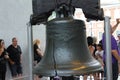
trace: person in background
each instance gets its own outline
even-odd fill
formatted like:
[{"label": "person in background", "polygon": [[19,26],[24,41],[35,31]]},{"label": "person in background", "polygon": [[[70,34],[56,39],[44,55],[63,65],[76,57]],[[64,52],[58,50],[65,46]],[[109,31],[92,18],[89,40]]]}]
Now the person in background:
[{"label": "person in background", "polygon": [[[103,53],[104,51],[102,47],[102,44],[97,44],[96,47],[97,51],[95,52],[96,58],[101,64],[104,68],[103,57]],[[100,78],[100,74],[101,74],[101,79],[103,79],[103,75],[104,77],[103,72],[102,70],[100,73],[97,73],[96,72],[96,76],[99,80]]]},{"label": "person in background", "polygon": [[93,45],[93,37],[89,36],[87,38],[88,48],[92,56],[94,57],[94,53],[93,55],[95,48]]},{"label": "person in background", "polygon": [[13,79],[18,78],[20,78],[22,75],[22,58],[21,57],[22,53],[21,48],[18,44],[18,41],[16,37],[12,38],[12,44],[8,46],[7,51],[9,55],[9,65]]},{"label": "person in background", "polygon": [[8,58],[9,60],[9,57],[5,49],[5,45],[3,39],[0,39],[0,80],[5,80],[6,72],[6,64]]},{"label": "person in background", "polygon": [[[120,51],[120,34],[118,34],[117,37],[118,37],[117,42],[119,53]],[[119,72],[120,74],[120,61],[118,61]]]},{"label": "person in background", "polygon": [[102,38],[99,42],[99,44],[102,44]]},{"label": "person in background", "polygon": [[94,48],[95,48],[93,53],[93,57],[96,58],[95,52],[97,51],[97,37],[93,37],[93,44]]},{"label": "person in background", "polygon": [[[93,37],[89,36],[87,38],[88,48],[92,56],[94,57],[94,53],[95,47],[93,45]],[[90,78],[91,80],[93,75],[95,80],[96,80],[96,78],[95,74],[90,74]],[[84,75],[83,79],[84,77],[84,80],[87,80],[88,75]]]},{"label": "person in background", "polygon": [[39,48],[40,44],[40,40],[38,39],[34,40],[34,44],[33,42],[34,46],[34,61],[37,63],[35,64],[39,63],[42,58],[43,54],[42,50]]},{"label": "person in background", "polygon": [[[34,66],[35,66],[41,61],[43,54],[43,53],[39,47],[40,45],[40,41],[41,40],[37,39],[36,40],[35,39],[33,43],[34,51]],[[43,77],[39,75],[38,77],[38,75],[34,75],[34,80],[41,80],[39,79]]]},{"label": "person in background", "polygon": [[[120,22],[120,19],[116,19],[116,24],[112,27],[111,28],[111,47],[112,61],[112,73],[113,79],[111,80],[117,80],[118,76],[118,61],[120,61],[120,54],[118,50],[117,42],[112,34],[116,29]],[[106,58],[106,53],[105,48],[106,50],[105,43],[105,33],[103,33],[102,39],[102,43],[104,51],[103,59],[104,61],[104,77],[106,78],[106,64],[105,60]],[[106,80],[107,79],[105,79],[105,80]]]}]

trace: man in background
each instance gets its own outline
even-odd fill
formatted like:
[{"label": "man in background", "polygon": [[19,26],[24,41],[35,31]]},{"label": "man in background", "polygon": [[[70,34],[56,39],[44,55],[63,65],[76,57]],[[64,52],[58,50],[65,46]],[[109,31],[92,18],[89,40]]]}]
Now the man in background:
[{"label": "man in background", "polygon": [[8,45],[7,51],[9,55],[10,61],[9,59],[9,64],[11,72],[13,78],[18,78],[22,76],[22,71],[21,60],[21,56],[22,52],[20,47],[17,42],[18,42],[16,37],[12,38],[12,43],[9,47]]},{"label": "man in background", "polygon": [[[118,26],[120,22],[120,19],[116,19],[116,24],[112,27],[111,28],[111,47],[112,61],[112,73],[113,79],[111,80],[117,80],[118,76],[118,61],[120,61],[120,54],[118,49],[117,42],[113,35],[112,34],[116,29]],[[105,48],[106,50],[105,43],[105,33],[103,33],[102,42],[103,47],[104,51],[103,59],[104,61],[104,77],[106,77],[106,60],[105,62],[106,58],[106,53]],[[105,80],[106,80],[106,79],[105,78]]]},{"label": "man in background", "polygon": [[[119,53],[120,51],[120,34],[118,34],[117,37],[118,37],[117,42]],[[119,69],[119,74],[120,72],[120,60],[118,63]]]}]

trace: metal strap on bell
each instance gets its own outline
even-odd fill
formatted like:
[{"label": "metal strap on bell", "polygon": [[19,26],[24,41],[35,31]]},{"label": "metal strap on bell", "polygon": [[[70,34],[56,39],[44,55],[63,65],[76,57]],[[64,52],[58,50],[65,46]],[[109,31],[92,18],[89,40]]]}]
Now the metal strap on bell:
[{"label": "metal strap on bell", "polygon": [[85,23],[81,20],[76,20],[71,17],[65,17],[61,18],[56,18],[48,22],[47,21],[46,32],[47,35],[46,40],[46,48],[44,56],[40,63],[34,68],[33,72],[38,75],[49,76],[56,76],[54,75],[63,76],[67,76],[76,75],[87,74],[100,71],[102,70],[101,64],[96,60],[92,57],[88,49],[86,36],[86,32]]}]

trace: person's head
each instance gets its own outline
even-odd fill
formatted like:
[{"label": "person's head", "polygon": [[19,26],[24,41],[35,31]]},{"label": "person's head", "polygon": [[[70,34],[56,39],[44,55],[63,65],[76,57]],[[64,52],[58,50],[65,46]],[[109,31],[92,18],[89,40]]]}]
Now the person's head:
[{"label": "person's head", "polygon": [[88,46],[93,45],[93,38],[90,36],[88,36],[87,39]]},{"label": "person's head", "polygon": [[0,39],[0,52],[3,52],[4,48],[5,48],[4,41],[3,39]]},{"label": "person's head", "polygon": [[120,41],[120,34],[117,35],[117,36]]},{"label": "person's head", "polygon": [[103,50],[102,44],[99,44],[96,46],[97,50]]},{"label": "person's head", "polygon": [[17,46],[17,42],[18,42],[16,37],[13,37],[12,40],[12,44],[13,46]]},{"label": "person's head", "polygon": [[4,40],[2,39],[0,39],[0,48],[4,48],[5,47],[4,42]]},{"label": "person's head", "polygon": [[33,43],[39,45],[40,44],[40,40],[38,39],[36,39],[36,41],[35,39]]},{"label": "person's head", "polygon": [[102,44],[102,40],[101,41],[100,39],[99,44]]}]

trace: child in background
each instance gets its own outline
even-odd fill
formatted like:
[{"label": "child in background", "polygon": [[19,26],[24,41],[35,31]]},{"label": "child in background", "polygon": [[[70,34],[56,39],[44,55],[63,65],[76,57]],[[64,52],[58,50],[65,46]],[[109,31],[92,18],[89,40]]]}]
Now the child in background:
[{"label": "child in background", "polygon": [[[96,58],[101,64],[104,68],[103,57],[103,51],[104,53],[102,46],[102,44],[98,44],[96,48],[97,48],[97,51],[95,52]],[[102,79],[104,75],[103,76],[103,71],[97,74],[98,75],[98,79],[100,79],[100,73],[101,75],[101,79]]]}]

